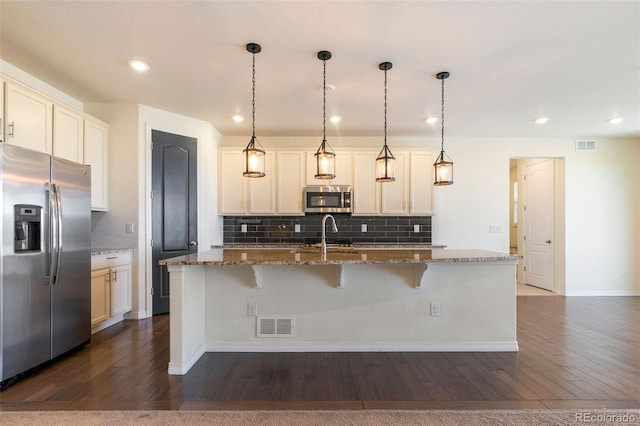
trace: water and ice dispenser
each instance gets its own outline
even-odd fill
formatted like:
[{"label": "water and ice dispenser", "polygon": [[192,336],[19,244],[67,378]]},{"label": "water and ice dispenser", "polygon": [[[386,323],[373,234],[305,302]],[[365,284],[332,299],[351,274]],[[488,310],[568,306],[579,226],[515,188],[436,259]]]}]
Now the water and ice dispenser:
[{"label": "water and ice dispenser", "polygon": [[20,204],[14,206],[14,214],[15,236],[14,252],[18,253],[25,252],[40,251],[42,247],[41,222],[42,220],[42,206]]}]

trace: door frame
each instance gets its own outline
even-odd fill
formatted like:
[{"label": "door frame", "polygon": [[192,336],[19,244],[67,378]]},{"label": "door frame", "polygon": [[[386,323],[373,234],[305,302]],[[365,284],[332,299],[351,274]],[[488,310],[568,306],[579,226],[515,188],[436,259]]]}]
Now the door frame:
[{"label": "door frame", "polygon": [[[518,241],[517,254],[524,257],[524,231],[527,225],[523,220],[527,220],[524,214],[524,207],[526,196],[523,192],[525,187],[524,180],[524,164],[537,161],[550,160],[554,160],[554,233],[553,237],[554,243],[554,287],[553,292],[562,295],[566,295],[566,255],[565,222],[566,218],[565,209],[565,158],[539,156],[541,157],[514,157],[513,160],[517,160],[517,176],[519,195],[519,200],[518,211],[519,221],[517,231],[517,243]],[[523,262],[518,262],[518,277],[524,277]],[[509,208],[512,208],[511,203]]]},{"label": "door frame", "polygon": [[[143,248],[141,255],[144,259],[144,284],[138,287],[138,297],[145,302],[145,316],[139,318],[148,318],[153,316],[153,302],[152,289],[153,285],[151,241],[152,237],[152,200],[150,195],[152,188],[152,130],[175,134],[195,139],[197,147],[197,179],[197,231],[198,243],[204,243],[208,248],[209,240],[204,238],[203,227],[199,226],[205,216],[204,207],[202,176],[203,159],[202,150],[202,135],[192,133],[183,129],[172,128],[149,122],[145,122],[145,142],[144,146],[145,174],[145,186],[143,195],[144,203],[144,209],[139,209],[139,219],[141,235],[138,246]],[[144,224],[144,232],[142,232],[142,224]]]}]

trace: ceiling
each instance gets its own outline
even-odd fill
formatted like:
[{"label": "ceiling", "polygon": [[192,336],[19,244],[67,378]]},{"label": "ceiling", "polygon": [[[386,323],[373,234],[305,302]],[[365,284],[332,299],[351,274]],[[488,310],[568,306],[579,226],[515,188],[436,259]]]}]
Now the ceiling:
[{"label": "ceiling", "polygon": [[[640,1],[205,1],[0,1],[1,58],[83,102],[138,103],[208,121],[224,135],[251,135],[251,54],[244,49],[247,42],[261,43],[263,51],[256,55],[256,135],[318,135],[322,133],[322,62],[315,57],[319,50],[330,50],[333,56],[327,63],[327,83],[336,87],[327,97],[327,114],[343,117],[339,124],[327,123],[327,135],[364,136],[383,135],[384,72],[378,69],[379,62],[390,61],[394,67],[388,71],[388,132],[390,136],[440,136],[440,122],[430,126],[423,121],[428,116],[441,116],[441,85],[434,75],[442,70],[452,73],[445,83],[445,127],[447,136],[472,137],[579,137],[640,136]],[[142,75],[131,70],[126,62],[133,57],[149,62],[151,70]],[[551,117],[543,126],[532,121],[539,116]],[[606,121],[619,115],[625,120],[614,126]],[[231,119],[237,113],[248,118],[237,124]]]}]

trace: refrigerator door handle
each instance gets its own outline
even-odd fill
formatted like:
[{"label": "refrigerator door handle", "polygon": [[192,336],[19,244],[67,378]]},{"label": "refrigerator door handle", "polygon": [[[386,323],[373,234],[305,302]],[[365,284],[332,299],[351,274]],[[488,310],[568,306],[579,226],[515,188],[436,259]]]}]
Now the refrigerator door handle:
[{"label": "refrigerator door handle", "polygon": [[61,256],[63,249],[63,226],[62,203],[62,195],[60,187],[56,183],[56,192],[57,214],[58,227],[57,246],[57,257],[56,276],[55,280],[57,281],[57,276],[60,269]]},{"label": "refrigerator door handle", "polygon": [[59,218],[60,220],[59,207],[60,205],[58,201],[58,189],[56,184],[51,184],[49,194],[50,192],[50,235],[51,247],[50,266],[49,285],[55,285],[57,278],[57,274],[60,262],[60,251],[59,246],[60,225]]}]

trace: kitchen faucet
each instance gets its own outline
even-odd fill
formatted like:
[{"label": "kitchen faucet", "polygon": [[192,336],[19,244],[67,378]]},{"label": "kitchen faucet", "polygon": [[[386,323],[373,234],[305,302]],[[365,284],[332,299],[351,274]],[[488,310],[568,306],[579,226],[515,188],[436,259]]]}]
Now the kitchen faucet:
[{"label": "kitchen faucet", "polygon": [[325,257],[326,255],[326,234],[325,230],[326,226],[326,222],[328,218],[331,218],[333,222],[332,225],[332,232],[337,234],[338,230],[335,219],[332,215],[328,214],[325,214],[322,219],[322,227],[321,238],[322,252]]}]

